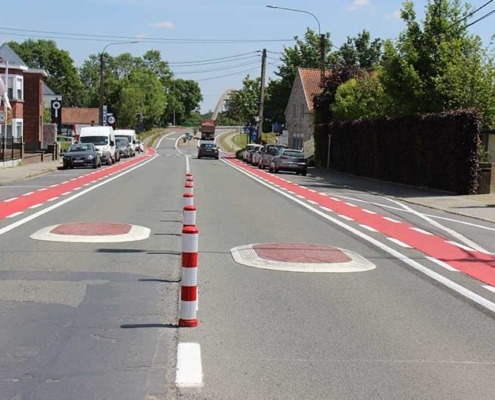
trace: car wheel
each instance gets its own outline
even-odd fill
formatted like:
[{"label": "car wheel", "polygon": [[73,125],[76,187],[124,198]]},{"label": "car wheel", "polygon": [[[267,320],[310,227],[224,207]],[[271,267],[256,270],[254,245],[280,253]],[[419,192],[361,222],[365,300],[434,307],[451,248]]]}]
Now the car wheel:
[{"label": "car wheel", "polygon": [[95,169],[98,167],[97,161],[95,160],[92,167]]}]

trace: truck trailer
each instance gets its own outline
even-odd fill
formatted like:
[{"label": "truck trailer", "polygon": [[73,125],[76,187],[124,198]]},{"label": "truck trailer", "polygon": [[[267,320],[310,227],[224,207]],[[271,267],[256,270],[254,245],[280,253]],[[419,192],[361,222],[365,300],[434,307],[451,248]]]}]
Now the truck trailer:
[{"label": "truck trailer", "polygon": [[201,124],[200,130],[201,134],[201,140],[214,140],[215,131],[216,125],[216,121],[214,120],[203,120]]}]

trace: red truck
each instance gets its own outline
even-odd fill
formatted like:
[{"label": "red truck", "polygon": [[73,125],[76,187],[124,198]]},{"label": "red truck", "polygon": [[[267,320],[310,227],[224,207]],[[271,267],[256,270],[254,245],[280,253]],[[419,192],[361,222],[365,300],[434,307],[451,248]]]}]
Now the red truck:
[{"label": "red truck", "polygon": [[202,120],[201,126],[200,128],[201,136],[201,140],[214,140],[215,131],[216,125],[216,121],[214,120]]}]

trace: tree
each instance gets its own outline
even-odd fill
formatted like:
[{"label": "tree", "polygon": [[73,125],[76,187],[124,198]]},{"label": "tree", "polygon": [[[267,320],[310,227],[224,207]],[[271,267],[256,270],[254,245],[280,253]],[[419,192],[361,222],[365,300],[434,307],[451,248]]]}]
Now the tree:
[{"label": "tree", "polygon": [[383,73],[380,78],[385,90],[392,100],[389,112],[393,114],[406,114],[418,112],[438,112],[458,107],[476,107],[482,112],[485,126],[494,126],[493,90],[494,86],[493,66],[482,47],[479,37],[468,35],[466,28],[467,18],[470,9],[468,5],[461,6],[460,0],[430,0],[426,6],[425,19],[422,26],[417,22],[413,2],[408,0],[403,3],[402,18],[406,24],[406,30],[401,33],[396,45],[389,41],[385,45],[383,61]]},{"label": "tree", "polygon": [[261,78],[251,79],[249,75],[243,80],[243,88],[232,94],[227,104],[226,116],[242,124],[254,126],[257,124],[255,119],[259,111],[259,98]]},{"label": "tree", "polygon": [[364,30],[355,38],[347,37],[347,41],[336,52],[332,53],[330,57],[331,69],[337,68],[341,68],[349,66],[356,66],[363,69],[373,69],[380,61],[382,53],[382,39],[376,39],[371,41],[370,33],[366,30]]},{"label": "tree", "polygon": [[199,85],[196,81],[190,80],[177,79],[172,81],[172,85],[169,89],[169,92],[167,98],[167,107],[165,115],[165,121],[173,121],[173,114],[175,114],[175,121],[177,125],[179,125],[190,117],[193,112],[198,110],[200,104],[203,99]]},{"label": "tree", "polygon": [[56,43],[51,40],[37,40],[29,39],[21,43],[11,41],[8,44],[21,58],[30,68],[44,69],[48,75],[46,82],[49,87],[57,94],[61,95],[64,106],[78,106],[85,102],[82,85],[78,73],[73,60],[67,51],[58,49]]}]

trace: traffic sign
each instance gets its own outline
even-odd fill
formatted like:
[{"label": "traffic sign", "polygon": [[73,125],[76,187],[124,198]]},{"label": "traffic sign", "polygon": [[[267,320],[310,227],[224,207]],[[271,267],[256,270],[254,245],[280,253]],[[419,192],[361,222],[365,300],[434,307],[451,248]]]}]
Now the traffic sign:
[{"label": "traffic sign", "polygon": [[113,115],[109,115],[107,119],[108,123],[111,125],[115,123],[115,121],[116,121],[114,116]]},{"label": "traffic sign", "polygon": [[60,100],[52,100],[51,103],[51,117],[52,123],[61,124],[62,122],[62,104]]}]

